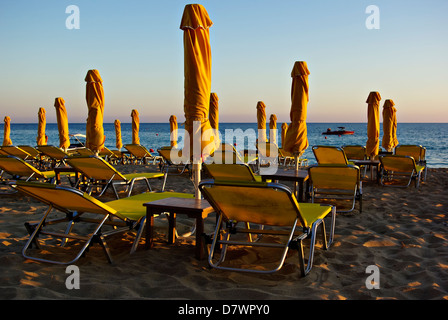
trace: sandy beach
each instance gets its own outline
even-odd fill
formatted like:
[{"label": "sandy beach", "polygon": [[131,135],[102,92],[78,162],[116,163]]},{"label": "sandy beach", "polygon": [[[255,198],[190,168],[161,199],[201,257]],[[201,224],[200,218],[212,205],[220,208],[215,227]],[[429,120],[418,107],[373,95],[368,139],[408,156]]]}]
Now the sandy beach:
[{"label": "sandy beach", "polygon": [[[156,219],[155,248],[146,251],[142,243],[134,255],[128,254],[134,236],[127,235],[110,239],[109,243],[115,262],[109,265],[99,246],[95,245],[77,264],[80,271],[80,288],[69,290],[65,284],[68,275],[64,266],[29,261],[24,259],[21,252],[28,235],[23,223],[38,220],[44,212],[46,206],[22,194],[4,195],[0,196],[0,299],[138,299],[253,300],[374,300],[378,299],[409,300],[448,300],[448,169],[429,169],[427,179],[419,188],[386,188],[369,181],[363,183],[363,210],[361,214],[356,210],[350,214],[339,214],[336,219],[335,242],[329,251],[316,249],[313,269],[308,276],[301,278],[295,252],[291,250],[284,266],[279,272],[268,275],[261,275],[214,270],[209,268],[205,260],[199,261],[194,256],[194,237],[178,238],[175,245],[166,244],[167,218],[161,217]],[[185,174],[180,176],[170,175],[167,182],[167,189],[179,192],[193,192],[193,184]],[[376,264],[380,273],[380,289],[367,289],[366,284],[366,267]],[[155,165],[125,165],[116,167],[123,172],[158,170]],[[194,221],[179,215],[177,224],[180,233],[188,230]],[[241,259],[256,261],[263,258],[263,251],[256,254],[251,249],[241,253]],[[206,232],[213,230],[214,215],[206,220]],[[161,183],[157,181],[151,183],[154,189],[160,188]],[[113,199],[110,192],[102,200]]]}]

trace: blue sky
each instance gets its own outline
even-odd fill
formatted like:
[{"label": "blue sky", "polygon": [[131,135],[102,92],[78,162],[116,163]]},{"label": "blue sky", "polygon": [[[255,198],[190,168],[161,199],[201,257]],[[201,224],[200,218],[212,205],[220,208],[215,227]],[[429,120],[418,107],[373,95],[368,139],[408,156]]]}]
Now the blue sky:
[{"label": "blue sky", "polygon": [[[265,101],[267,116],[275,112],[279,122],[289,122],[291,79],[290,74],[295,61],[306,61],[309,69],[310,99],[308,106],[308,122],[366,122],[367,106],[365,101],[370,91],[379,91],[383,99],[394,99],[399,122],[448,122],[448,99],[446,93],[448,86],[448,1],[376,0],[305,1],[299,0],[268,1],[264,0],[188,1],[174,0],[160,1],[68,0],[0,0],[0,103],[1,117],[10,116],[13,123],[36,122],[39,106],[47,110],[47,122],[57,122],[53,104],[56,97],[64,97],[70,122],[84,122],[87,117],[84,77],[89,69],[97,69],[102,76],[105,94],[105,122],[130,122],[131,109],[139,110],[141,122],[166,122],[173,113],[183,122],[183,33],[179,28],[184,6],[189,3],[200,3],[205,7],[214,24],[210,30],[212,54],[212,91],[219,95],[220,122],[256,122],[256,105],[258,101]],[[74,4],[80,9],[80,29],[66,29],[66,7]],[[365,23],[370,14],[365,11],[370,4],[379,7],[380,29],[367,29]]]}]

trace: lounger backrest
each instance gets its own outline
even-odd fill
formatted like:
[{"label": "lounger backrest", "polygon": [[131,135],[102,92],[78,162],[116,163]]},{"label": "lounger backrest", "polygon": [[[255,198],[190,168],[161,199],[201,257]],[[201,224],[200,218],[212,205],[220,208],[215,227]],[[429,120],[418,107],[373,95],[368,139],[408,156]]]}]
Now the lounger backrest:
[{"label": "lounger backrest", "polygon": [[32,166],[21,159],[17,157],[8,155],[0,155],[0,168],[9,173],[10,174],[15,175],[21,177],[30,177],[33,173],[35,178],[46,178],[41,172]]},{"label": "lounger backrest", "polygon": [[126,181],[125,177],[111,165],[101,158],[97,156],[75,156],[67,159],[67,164],[79,171],[89,178],[97,180],[110,180],[113,176],[113,180],[121,180]]},{"label": "lounger backrest", "polygon": [[51,158],[59,160],[62,160],[68,156],[68,154],[59,148],[55,146],[50,145],[47,145],[43,146],[38,146],[37,149],[43,153]]},{"label": "lounger backrest", "polygon": [[344,166],[342,165],[334,166],[336,165],[319,165],[315,166],[311,166],[309,169],[310,178],[314,188],[322,189],[347,190],[354,191],[359,184],[360,180],[360,176],[359,167],[351,165]]},{"label": "lounger backrest", "polygon": [[398,145],[395,149],[395,154],[398,155],[402,155],[409,156],[413,157],[415,161],[425,160],[424,159],[424,149],[422,146],[418,145]]},{"label": "lounger backrest", "polygon": [[359,145],[346,145],[348,146],[343,146],[342,148],[344,151],[347,159],[360,160],[364,160],[366,157],[366,148],[363,146]]},{"label": "lounger backrest", "polygon": [[124,146],[129,152],[138,158],[146,157],[147,156],[151,157],[152,156],[147,149],[143,146],[136,144],[129,144]]},{"label": "lounger backrest", "polygon": [[282,185],[250,182],[229,184],[228,182],[223,182],[210,180],[201,182],[200,189],[204,197],[216,211],[221,213],[225,221],[229,221],[234,220],[266,225],[285,226],[293,226],[297,218],[303,226],[307,227],[301,218],[297,202],[288,189]]},{"label": "lounger backrest", "polygon": [[180,159],[182,154],[182,150],[181,149],[177,149],[170,146],[165,146],[157,150],[160,155],[163,159],[167,161],[171,164],[176,163],[174,164],[178,164],[178,163],[173,161],[171,155],[172,149],[177,150],[177,155],[179,160]]},{"label": "lounger backrest", "polygon": [[86,156],[91,156],[95,154],[93,151],[88,148],[77,148],[76,151],[79,155]]},{"label": "lounger backrest", "polygon": [[33,147],[25,145],[19,145],[18,147],[25,151],[31,155],[31,157],[36,158],[41,153],[38,150]]},{"label": "lounger backrest", "polygon": [[213,155],[213,159],[215,163],[230,164],[234,164],[238,163],[241,164],[245,162],[243,160],[237,151],[231,144],[224,143],[222,144],[221,144],[219,148],[214,151]]},{"label": "lounger backrest", "polygon": [[414,158],[410,157],[411,156],[391,155],[386,155],[388,156],[384,156],[380,157],[380,161],[384,169],[389,171],[393,171],[401,173],[406,173],[410,174],[414,171],[416,170],[416,166]]},{"label": "lounger backrest", "polygon": [[115,153],[114,153],[109,149],[106,147],[104,147],[99,153],[100,156],[115,156]]},{"label": "lounger backrest", "polygon": [[83,192],[73,188],[34,182],[23,182],[17,181],[17,189],[37,199],[42,202],[52,206],[63,212],[86,212],[104,214],[115,214],[116,211],[107,205]]},{"label": "lounger backrest", "polygon": [[29,153],[22,149],[16,146],[3,146],[2,149],[5,152],[10,155],[12,155],[18,157],[22,159],[32,158],[32,157]]},{"label": "lounger backrest", "polygon": [[328,146],[314,146],[312,149],[316,159],[319,164],[348,164],[347,158],[342,148],[338,147]]},{"label": "lounger backrest", "polygon": [[236,181],[257,181],[252,171],[248,165],[242,164],[205,164],[204,167],[208,172],[215,180]]}]

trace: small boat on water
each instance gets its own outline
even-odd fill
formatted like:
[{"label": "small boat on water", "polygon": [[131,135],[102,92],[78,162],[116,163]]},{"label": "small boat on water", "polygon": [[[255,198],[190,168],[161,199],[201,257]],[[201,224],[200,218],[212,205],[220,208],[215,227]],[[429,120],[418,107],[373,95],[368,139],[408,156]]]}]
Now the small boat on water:
[{"label": "small boat on water", "polygon": [[338,127],[339,130],[334,131],[329,128],[328,128],[326,132],[322,132],[323,135],[353,135],[354,133],[354,131],[345,130],[345,127]]}]

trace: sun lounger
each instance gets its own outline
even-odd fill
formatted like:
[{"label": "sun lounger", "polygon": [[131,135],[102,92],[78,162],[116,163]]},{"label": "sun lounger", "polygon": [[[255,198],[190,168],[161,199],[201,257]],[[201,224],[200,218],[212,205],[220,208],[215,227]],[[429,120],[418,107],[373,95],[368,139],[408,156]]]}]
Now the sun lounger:
[{"label": "sun lounger", "polygon": [[57,167],[55,166],[65,165],[65,159],[70,156],[70,154],[55,146],[51,145],[47,145],[43,146],[44,145],[40,146],[37,146],[37,150],[47,157],[48,157],[51,164],[51,167]]},{"label": "sun lounger", "polygon": [[[14,156],[8,156],[0,155],[0,168],[5,172],[11,175],[13,180],[21,179],[27,181],[37,180],[41,180],[45,182],[55,183],[56,174],[53,170],[47,171],[41,171],[28,163],[22,159]],[[75,175],[72,173],[62,173],[61,175],[65,176],[69,178]]]},{"label": "sun lounger", "polygon": [[365,146],[357,145],[346,145],[342,146],[342,150],[343,149],[345,154],[348,161],[353,160],[365,160],[366,158],[366,150]]},{"label": "sun lounger", "polygon": [[421,175],[425,168],[424,166],[417,165],[413,157],[408,156],[396,155],[388,155],[384,156],[379,157],[381,165],[381,176],[380,181],[381,185],[385,186],[400,187],[408,187],[411,183],[413,179],[415,182],[415,187],[418,188],[421,179]]},{"label": "sun lounger", "polygon": [[420,145],[399,145],[395,147],[395,155],[400,155],[409,156],[413,157],[417,165],[425,167],[424,168],[424,175],[423,180],[426,180],[427,173],[426,152],[426,148]]},{"label": "sun lounger", "polygon": [[[199,188],[204,197],[215,210],[218,215],[218,220],[215,231],[212,237],[208,260],[211,267],[219,269],[234,271],[244,271],[260,273],[269,273],[277,271],[283,266],[288,250],[293,248],[298,250],[299,262],[302,276],[308,274],[312,269],[317,228],[321,225],[322,231],[324,248],[327,249],[333,241],[335,216],[334,207],[308,203],[298,203],[290,189],[280,184],[257,182],[235,182],[212,180],[207,180],[200,183]],[[225,265],[225,259],[232,256],[226,253],[229,246],[241,246],[276,248],[280,249],[279,260],[273,267],[263,270],[259,264],[250,266],[239,266]],[[242,233],[252,234],[256,233],[279,237],[274,241],[268,241],[270,237],[265,235],[258,241],[246,241],[237,237]],[[245,227],[249,222],[266,226],[265,228],[255,229],[239,228],[237,224],[241,222]],[[331,224],[328,242],[326,236],[324,218],[331,214]],[[306,265],[303,247],[305,238],[310,238],[309,254]],[[220,258],[214,259],[215,250],[222,246]],[[280,237],[285,237],[284,241],[280,242]],[[270,258],[273,258],[273,254],[269,253]]]},{"label": "sun lounger", "polygon": [[125,149],[130,153],[130,161],[134,161],[136,163],[145,164],[149,162],[147,161],[152,161],[153,164],[155,164],[157,160],[160,160],[160,157],[154,156],[147,150],[147,148],[141,145],[137,144],[126,144],[128,145],[124,145]]},{"label": "sun lounger", "polygon": [[343,164],[345,165],[350,164],[354,164],[348,161],[345,153],[343,149],[339,147],[333,146],[312,146],[312,150],[318,164]]},{"label": "sun lounger", "polygon": [[[312,203],[320,203],[320,202],[333,204],[338,208],[337,212],[340,213],[353,211],[357,200],[359,203],[359,212],[362,213],[362,184],[359,167],[351,165],[315,165],[308,168],[310,180],[311,199]],[[341,203],[345,203],[348,202],[350,206],[344,205],[341,206]]]},{"label": "sun lounger", "polygon": [[164,191],[166,180],[166,174],[160,173],[158,172],[122,174],[102,158],[97,156],[90,156],[86,157],[78,156],[67,158],[67,164],[79,171],[82,175],[88,179],[85,187],[90,195],[95,186],[101,186],[102,188],[98,196],[99,197],[103,195],[106,190],[111,186],[118,200],[119,196],[115,186],[119,184],[127,186],[127,196],[131,195],[135,182],[141,180],[145,182],[149,191],[151,191],[151,187],[148,179],[164,178],[163,184],[161,190]]},{"label": "sun lounger", "polygon": [[85,254],[92,245],[96,243],[100,244],[109,262],[113,263],[111,254],[106,239],[115,234],[128,232],[136,229],[136,236],[131,248],[131,253],[136,251],[143,230],[145,226],[146,209],[143,204],[148,202],[170,197],[194,198],[194,195],[170,192],[150,192],[104,203],[75,188],[58,186],[49,184],[26,182],[18,181],[15,188],[49,206],[42,218],[36,223],[25,223],[30,236],[23,249],[22,253],[25,258],[38,261],[59,264],[72,264]]},{"label": "sun lounger", "polygon": [[209,175],[215,180],[236,181],[255,181],[262,182],[262,177],[254,174],[250,167],[246,164],[205,164],[204,168]]},{"label": "sun lounger", "polygon": [[179,149],[174,148],[170,146],[164,146],[157,150],[161,158],[160,167],[161,171],[167,173],[167,175],[171,167],[177,170],[178,170],[178,175],[183,174],[184,171],[189,169],[189,163],[183,164],[185,163],[174,161],[171,156],[171,151],[174,150],[178,152],[179,159],[181,150]]}]

